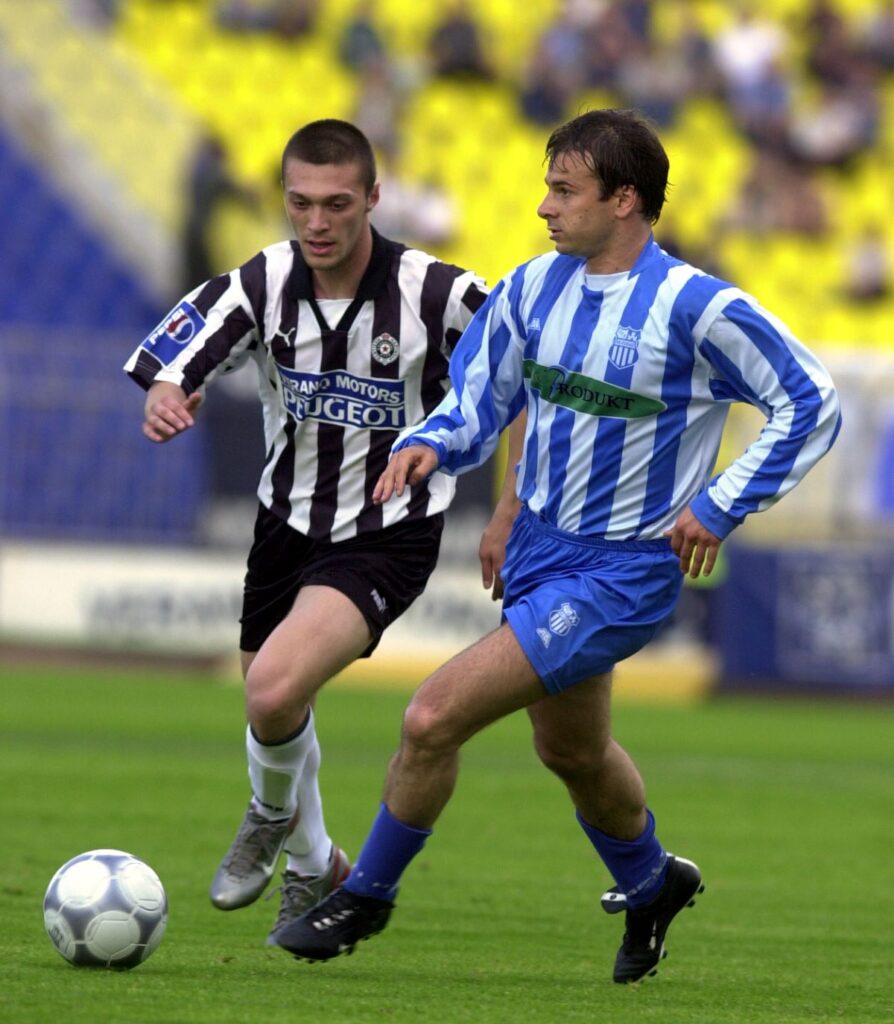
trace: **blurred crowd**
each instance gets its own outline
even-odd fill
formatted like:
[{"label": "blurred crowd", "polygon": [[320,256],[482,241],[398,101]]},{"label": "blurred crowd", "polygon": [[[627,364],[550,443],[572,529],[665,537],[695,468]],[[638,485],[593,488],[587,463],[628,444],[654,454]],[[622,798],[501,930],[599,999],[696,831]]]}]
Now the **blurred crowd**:
[{"label": "blurred crowd", "polygon": [[[687,3],[652,0],[563,0],[507,84],[516,92],[520,116],[545,131],[575,113],[588,94],[609,97],[613,105],[637,107],[664,129],[672,129],[683,106],[699,96],[721,102],[752,155],[748,172],[721,225],[757,233],[779,231],[820,238],[829,229],[829,212],[816,175],[827,168],[846,171],[879,141],[882,118],[880,85],[894,74],[894,0],[880,0],[861,17],[844,16],[841,4],[826,0],[805,0],[800,15],[766,16],[766,7],[743,0],[731,1],[725,25],[713,34],[705,33]],[[383,229],[430,246],[448,241],[457,216],[450,200],[435,182],[411,183],[399,174],[401,112],[414,90],[434,79],[499,83],[508,76],[494,65],[488,33],[470,0],[442,0],[424,51],[410,60],[395,54],[378,16],[376,0],[357,0],[337,42],[338,60],[358,78],[358,101],[353,117],[381,154],[389,188],[380,215]],[[230,33],[268,32],[292,40],[313,33],[326,0],[213,0],[217,26]],[[851,262],[854,281],[843,286],[857,302],[887,296],[891,287],[890,255],[882,234],[871,229],[855,245]],[[107,25],[119,16],[128,0],[70,0],[82,19]],[[667,32],[669,11],[676,24]],[[660,12],[663,32],[655,30]]]},{"label": "blurred crowd", "polygon": [[[670,41],[655,32],[656,0],[563,0],[556,17],[541,33],[512,86],[517,89],[520,114],[547,130],[575,112],[580,98],[597,90],[620,106],[637,107],[663,128],[672,128],[683,105],[697,96],[721,101],[753,154],[750,169],[732,206],[726,211],[723,227],[760,232],[781,231],[820,237],[829,227],[829,215],[815,173],[824,167],[845,169],[878,142],[880,129],[880,83],[894,71],[894,0],[878,4],[868,17],[847,20],[832,0],[811,0],[798,20],[770,18],[746,0],[733,3],[728,25],[709,37],[683,4],[676,4],[678,23]],[[362,78],[357,121],[383,153],[396,160],[398,114],[407,89],[418,86],[418,78],[405,73],[391,55],[375,18],[375,0],[361,0],[341,39],[340,59]],[[429,38],[423,73],[431,77],[491,81],[499,77],[488,57],[488,42],[468,0],[451,0]],[[882,233],[871,229],[855,243],[843,291],[856,302],[886,297],[891,287],[890,257]],[[444,220],[438,224],[438,242],[444,235]]]}]

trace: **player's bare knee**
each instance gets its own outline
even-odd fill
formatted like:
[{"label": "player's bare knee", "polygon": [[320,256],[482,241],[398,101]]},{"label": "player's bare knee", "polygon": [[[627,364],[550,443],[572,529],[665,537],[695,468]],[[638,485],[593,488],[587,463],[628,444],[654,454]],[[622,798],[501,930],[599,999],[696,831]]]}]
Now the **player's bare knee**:
[{"label": "player's bare knee", "polygon": [[459,744],[449,718],[439,706],[422,700],[414,699],[405,711],[403,722],[402,741],[402,748],[419,752],[434,753],[455,749]]},{"label": "player's bare knee", "polygon": [[256,730],[267,732],[274,731],[293,718],[292,707],[295,703],[292,683],[287,677],[256,671],[253,665],[246,677],[246,711],[248,719]]},{"label": "player's bare knee", "polygon": [[562,779],[572,779],[584,777],[596,778],[602,773],[605,763],[605,746],[591,743],[576,745],[558,737],[545,737],[535,734],[534,741],[536,753],[545,767]]}]

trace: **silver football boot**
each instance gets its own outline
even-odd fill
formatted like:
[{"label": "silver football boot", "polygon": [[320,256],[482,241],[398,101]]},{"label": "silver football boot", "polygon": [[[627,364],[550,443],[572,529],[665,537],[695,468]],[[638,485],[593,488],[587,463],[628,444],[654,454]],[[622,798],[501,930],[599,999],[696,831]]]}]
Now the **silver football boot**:
[{"label": "silver football boot", "polygon": [[210,897],[213,904],[221,910],[233,910],[249,905],[259,897],[270,881],[287,838],[293,827],[293,818],[271,820],[259,814],[250,805],[233,842],[216,873],[210,888]]}]

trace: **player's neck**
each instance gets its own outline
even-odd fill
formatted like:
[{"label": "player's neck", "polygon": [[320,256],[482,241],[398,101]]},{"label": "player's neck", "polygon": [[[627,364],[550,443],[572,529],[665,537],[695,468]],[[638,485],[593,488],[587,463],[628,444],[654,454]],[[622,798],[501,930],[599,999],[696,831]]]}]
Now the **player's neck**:
[{"label": "player's neck", "polygon": [[586,273],[596,275],[607,275],[626,272],[632,269],[651,236],[651,225],[643,229],[638,226],[636,230],[622,232],[615,236],[604,249],[588,257],[586,265]]},{"label": "player's neck", "polygon": [[314,292],[316,299],[347,299],[355,297],[364,274],[369,264],[372,252],[372,231],[367,227],[349,257],[340,265],[330,268],[314,268],[312,275]]}]

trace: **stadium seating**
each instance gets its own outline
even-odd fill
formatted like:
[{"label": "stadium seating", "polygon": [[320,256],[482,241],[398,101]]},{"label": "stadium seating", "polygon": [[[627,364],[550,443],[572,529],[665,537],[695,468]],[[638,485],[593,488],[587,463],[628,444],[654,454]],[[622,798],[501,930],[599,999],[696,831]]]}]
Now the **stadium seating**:
[{"label": "stadium seating", "polygon": [[[894,231],[884,217],[894,119],[894,84],[882,87],[882,139],[855,171],[828,171],[820,184],[834,221],[825,236],[805,239],[782,234],[742,239],[741,233],[719,234],[723,215],[731,207],[750,161],[749,143],[736,131],[728,110],[714,98],[689,99],[665,135],[672,161],[673,189],[664,224],[685,253],[707,254],[742,285],[767,303],[813,344],[877,343],[892,327],[892,302],[867,311],[842,299],[842,253],[868,222],[884,223],[890,245]],[[403,172],[417,180],[437,182],[453,195],[460,218],[455,239],[438,254],[473,267],[493,281],[519,260],[546,247],[534,210],[543,187],[539,169],[546,132],[523,122],[514,92],[534,40],[560,9],[556,0],[538,0],[522,5],[506,0],[490,0],[473,8],[499,80],[492,82],[448,82],[423,77],[408,99],[400,126]],[[295,125],[318,116],[351,116],[358,83],[337,61],[336,48],[340,32],[355,9],[355,0],[322,0],[313,34],[293,42],[262,34],[235,35],[215,25],[213,3],[169,0],[161,7],[152,0],[130,0],[117,30],[117,43],[128,48],[149,74],[161,76],[193,112],[212,124],[225,137],[240,173],[259,183],[269,183],[283,140]],[[393,58],[423,69],[427,38],[445,7],[437,4],[407,4],[400,0],[380,0],[372,9]],[[709,36],[720,30],[732,15],[730,5],[711,0],[687,3],[686,12]],[[793,26],[808,10],[806,0],[753,4],[757,10]],[[655,35],[671,42],[680,30],[679,4],[655,4]],[[220,234],[231,264],[242,258],[245,250],[244,216]],[[850,18],[863,17],[874,7],[868,0],[850,0],[837,6]],[[569,112],[613,99],[601,94],[578,96]],[[839,334],[842,321],[853,324],[849,342]],[[796,40],[792,59],[801,59],[803,44]]]},{"label": "stadium seating", "polygon": [[[0,462],[0,527],[4,532],[188,539],[197,533],[205,484],[201,435],[156,457],[137,434],[138,394],[120,378],[120,365],[137,339],[160,318],[168,297],[142,283],[140,246],[131,246],[123,260],[121,239],[52,182],[67,169],[41,160],[8,135],[0,134],[0,182],[9,210],[0,239],[0,322],[17,325],[0,351],[4,426],[26,441],[6,446]],[[185,217],[183,181],[198,133],[211,129],[226,143],[235,174],[265,197],[264,214],[227,207],[213,225],[218,263],[227,268],[286,232],[275,185],[282,142],[296,126],[320,116],[353,117],[361,80],[337,60],[338,42],[358,0],[321,0],[312,33],[297,39],[224,30],[216,21],[214,0],[127,0],[108,30],[89,29],[66,21],[56,0],[31,0],[26,4],[0,4],[0,42],[52,116],[52,128],[89,155],[102,181],[113,183],[138,219],[175,241]],[[663,135],[672,161],[670,201],[656,232],[699,262],[706,260],[754,294],[818,349],[875,349],[890,352],[894,341],[894,298],[860,304],[845,296],[848,251],[869,228],[880,231],[890,254],[894,248],[894,224],[888,216],[894,148],[894,74],[880,84],[879,138],[875,147],[843,170],[823,169],[816,183],[830,213],[829,229],[817,236],[724,227],[754,154],[722,101],[704,95],[687,100]],[[441,257],[476,269],[493,283],[515,263],[549,247],[535,208],[542,195],[544,129],[523,120],[516,91],[534,41],[559,10],[559,0],[493,0],[472,6],[497,79],[471,82],[431,78],[424,73],[427,40],[445,4],[377,0],[372,10],[401,76],[412,82],[398,126],[401,174],[416,182],[434,183],[450,193],[459,217],[453,239],[435,249]],[[85,367],[69,353],[48,365],[22,355],[51,329],[76,331],[77,351],[102,371],[92,392],[79,394]],[[727,24],[733,6],[716,0],[687,0],[684,12],[710,36]],[[809,0],[758,0],[756,9],[791,26],[805,17]],[[669,43],[680,33],[680,3],[653,4],[654,34]],[[603,90],[575,96],[566,113],[619,101]],[[872,0],[841,0],[836,6],[848,19],[862,18],[878,7]],[[28,408],[19,396],[40,388],[57,397]],[[795,38],[790,60],[803,61],[804,40]],[[163,493],[183,495],[178,508],[157,499]],[[48,500],[27,504],[36,487]]]}]

